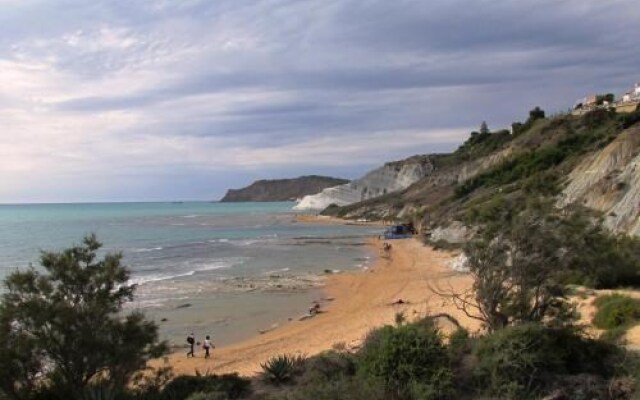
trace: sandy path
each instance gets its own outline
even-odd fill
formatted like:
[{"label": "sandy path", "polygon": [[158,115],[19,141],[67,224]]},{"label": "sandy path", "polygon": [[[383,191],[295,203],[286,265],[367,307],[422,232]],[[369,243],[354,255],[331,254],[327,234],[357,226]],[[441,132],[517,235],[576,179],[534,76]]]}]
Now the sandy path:
[{"label": "sandy path", "polygon": [[[285,353],[313,355],[341,343],[349,347],[357,346],[371,329],[393,323],[396,312],[403,312],[411,320],[427,313],[448,312],[472,329],[477,329],[477,323],[466,318],[448,302],[430,291],[427,282],[440,287],[453,287],[461,290],[469,287],[472,281],[468,276],[451,272],[447,263],[454,257],[448,253],[435,251],[414,239],[393,241],[393,249],[389,258],[382,257],[370,271],[347,273],[329,277],[326,288],[327,296],[335,299],[323,306],[325,312],[304,321],[293,321],[282,327],[237,344],[214,350],[212,359],[204,360],[202,350],[198,350],[196,358],[186,358],[185,352],[171,354],[168,359],[176,374],[193,374],[197,371],[217,373],[236,372],[245,375],[252,375],[260,370],[260,364],[274,355]],[[391,305],[397,299],[402,299],[409,304]],[[380,249],[381,243],[376,240],[373,244]]]}]

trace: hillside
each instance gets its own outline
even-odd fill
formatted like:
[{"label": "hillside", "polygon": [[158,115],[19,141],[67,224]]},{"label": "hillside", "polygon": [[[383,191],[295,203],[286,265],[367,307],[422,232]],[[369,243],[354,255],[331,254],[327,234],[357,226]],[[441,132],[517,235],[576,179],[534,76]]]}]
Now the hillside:
[{"label": "hillside", "polygon": [[299,210],[322,210],[331,205],[344,206],[404,189],[431,173],[434,168],[433,160],[437,156],[416,156],[400,161],[389,162],[369,172],[365,176],[342,185],[325,189],[322,192],[304,197],[295,208]]},{"label": "hillside", "polygon": [[266,180],[254,181],[250,186],[239,189],[229,189],[225,195],[220,202],[259,202],[282,201],[295,201],[307,195],[318,193],[326,188],[344,184],[350,182],[344,179],[322,176],[311,175],[290,179]]},{"label": "hillside", "polygon": [[[640,180],[635,169],[640,160],[640,112],[617,114],[611,111],[596,110],[581,116],[561,115],[547,118],[533,111],[525,123],[514,123],[514,135],[506,130],[496,132],[472,133],[468,140],[453,153],[430,156],[434,166],[430,173],[404,190],[341,207],[328,207],[323,213],[347,218],[358,218],[399,220],[411,220],[426,231],[438,232],[442,239],[459,235],[461,227],[481,223],[492,217],[506,198],[524,198],[538,196],[555,198],[559,207],[575,204],[581,204],[601,212],[608,227],[617,232],[640,234],[640,206]],[[456,232],[446,232],[452,226]]]}]

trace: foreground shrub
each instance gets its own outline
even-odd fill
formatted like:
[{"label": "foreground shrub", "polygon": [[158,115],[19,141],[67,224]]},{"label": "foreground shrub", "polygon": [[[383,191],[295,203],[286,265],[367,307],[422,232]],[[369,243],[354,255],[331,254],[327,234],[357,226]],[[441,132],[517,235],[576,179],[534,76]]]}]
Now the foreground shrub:
[{"label": "foreground shrub", "polygon": [[122,254],[110,253],[98,258],[98,252],[102,245],[94,235],[87,235],[81,244],[58,252],[42,252],[40,259],[41,268],[14,271],[4,279],[0,307],[0,387],[12,398],[29,398],[37,390],[46,391],[50,398],[81,398],[83,391],[104,376],[109,376],[108,385],[112,391],[124,389],[134,373],[144,367],[148,360],[159,357],[168,350],[166,343],[159,341],[158,326],[139,312],[124,313],[123,305],[133,299],[136,286],[129,284],[130,271],[121,264]]},{"label": "foreground shrub", "polygon": [[630,325],[636,322],[640,321],[640,300],[618,294],[612,294],[598,297],[595,302],[597,309],[593,322],[596,327],[607,330]]},{"label": "foreground shrub", "polygon": [[313,383],[322,382],[333,381],[351,377],[356,374],[356,366],[354,356],[349,353],[332,351],[328,351],[305,360],[301,375],[296,381],[301,385],[305,385]]},{"label": "foreground shrub", "polygon": [[275,384],[282,384],[291,381],[296,374],[299,373],[304,362],[304,357],[284,354],[273,357],[261,365],[263,371],[262,376],[265,381]]},{"label": "foreground shrub", "polygon": [[223,375],[214,375],[178,376],[166,385],[161,394],[160,398],[168,400],[181,399],[185,399],[196,393],[207,393],[214,394],[221,399],[230,399],[230,400],[242,398],[250,393],[251,382],[247,379],[239,377],[238,374],[225,374]]},{"label": "foreground shrub", "polygon": [[401,398],[440,399],[448,397],[452,391],[452,372],[450,368],[446,349],[439,331],[431,321],[415,324],[406,325],[395,327],[387,326],[371,333],[358,355],[358,372],[371,382],[380,382],[389,394]]},{"label": "foreground shrub", "polygon": [[627,286],[640,286],[640,239],[633,237],[612,234],[600,223],[593,223],[587,212],[576,212],[561,226],[561,235],[564,239],[563,245],[567,249],[569,261],[567,266],[560,273],[563,283],[584,285],[598,289],[606,289]]},{"label": "foreground shrub", "polygon": [[613,374],[615,362],[620,352],[615,346],[582,337],[578,332],[567,328],[550,328],[537,324],[527,324],[519,326],[506,328],[478,340],[475,351],[478,362],[475,372],[478,386],[481,391],[494,396],[510,398],[527,398],[543,392],[554,385],[563,375],[590,374],[607,378]]},{"label": "foreground shrub", "polygon": [[228,400],[228,398],[226,394],[222,392],[198,392],[189,396],[186,400]]},{"label": "foreground shrub", "polygon": [[317,381],[304,386],[298,387],[282,396],[277,398],[283,400],[388,400],[389,398],[385,392],[381,384],[374,382],[366,381],[357,377],[343,377],[341,378],[325,381]]}]

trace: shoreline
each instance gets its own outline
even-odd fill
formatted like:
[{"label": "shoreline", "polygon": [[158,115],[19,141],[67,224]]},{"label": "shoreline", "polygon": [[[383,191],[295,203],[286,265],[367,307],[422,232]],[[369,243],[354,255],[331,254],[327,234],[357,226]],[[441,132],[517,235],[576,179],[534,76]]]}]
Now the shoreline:
[{"label": "shoreline", "polygon": [[[310,356],[334,348],[356,349],[370,330],[393,323],[396,313],[403,312],[407,320],[414,320],[429,314],[445,312],[453,316],[464,326],[472,331],[479,329],[478,321],[471,320],[453,306],[449,300],[435,294],[429,289],[430,285],[443,289],[465,290],[471,286],[471,277],[451,270],[449,263],[456,257],[452,253],[434,250],[415,239],[393,240],[393,248],[389,257],[380,256],[369,270],[346,272],[327,276],[326,284],[322,290],[325,300],[321,304],[321,312],[314,317],[301,320],[293,318],[288,322],[249,339],[227,346],[214,349],[210,359],[204,360],[202,349],[197,349],[195,358],[186,358],[186,350],[177,350],[166,357],[167,365],[173,367],[175,374],[218,373],[236,372],[245,376],[252,376],[260,372],[260,364],[272,357],[284,353]],[[382,241],[373,238],[368,245],[380,252]],[[150,364],[157,367],[165,364],[160,360],[155,360]],[[442,325],[445,332],[451,330],[452,326]],[[402,298],[403,304],[391,304]]]},{"label": "shoreline", "polygon": [[349,220],[331,216],[327,216],[315,214],[296,214],[294,218],[296,222],[303,223],[317,224],[332,225],[345,225],[362,226],[381,227],[385,227],[390,225],[381,221],[355,220]]}]

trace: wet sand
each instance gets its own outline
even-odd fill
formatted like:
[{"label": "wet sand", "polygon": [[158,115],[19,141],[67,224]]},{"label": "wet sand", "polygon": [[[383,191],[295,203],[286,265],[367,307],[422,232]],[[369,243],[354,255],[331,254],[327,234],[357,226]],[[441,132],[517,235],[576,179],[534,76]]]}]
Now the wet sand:
[{"label": "wet sand", "polygon": [[366,226],[383,227],[389,225],[385,223],[380,221],[356,220],[347,220],[335,217],[329,216],[320,215],[304,214],[300,214],[295,217],[296,222],[307,223],[327,224],[336,225],[353,225]]},{"label": "wet sand", "polygon": [[[455,256],[451,253],[434,250],[413,239],[392,241],[393,247],[388,256],[382,255],[370,270],[329,275],[325,289],[325,298],[321,307],[322,312],[311,318],[299,321],[299,316],[293,316],[291,321],[280,327],[236,344],[214,349],[210,359],[205,360],[203,349],[197,349],[196,358],[186,358],[186,350],[173,353],[167,359],[176,374],[194,374],[198,371],[216,373],[238,372],[242,375],[253,375],[259,372],[261,363],[276,355],[285,353],[311,355],[336,347],[357,348],[370,330],[393,323],[396,313],[402,312],[410,320],[436,313],[447,312],[456,318],[466,327],[473,331],[479,329],[478,322],[470,319],[454,307],[449,300],[433,293],[430,287],[462,291],[469,288],[472,282],[469,276],[452,271],[448,265]],[[381,250],[382,242],[372,238],[371,245]],[[405,304],[392,304],[401,298]],[[155,361],[153,365],[160,365],[161,361]],[[445,330],[452,328],[444,326]]]}]

